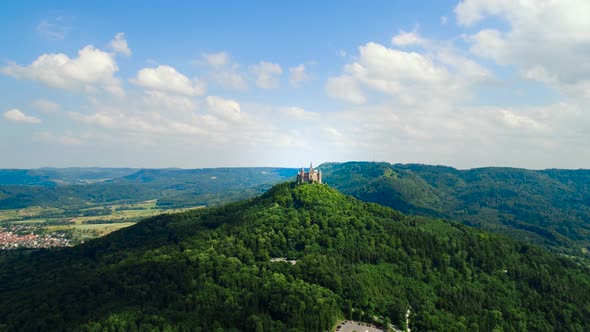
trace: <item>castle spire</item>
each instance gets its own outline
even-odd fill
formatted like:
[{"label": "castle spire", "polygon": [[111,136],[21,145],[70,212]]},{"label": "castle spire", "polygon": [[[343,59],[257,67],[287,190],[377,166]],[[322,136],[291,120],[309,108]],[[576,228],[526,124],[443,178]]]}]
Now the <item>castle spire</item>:
[{"label": "castle spire", "polygon": [[322,183],[322,175],[321,170],[314,170],[313,167],[313,163],[310,162],[309,170],[307,171],[302,167],[297,176],[297,182],[298,184],[307,183],[311,183],[315,182],[318,183]]}]

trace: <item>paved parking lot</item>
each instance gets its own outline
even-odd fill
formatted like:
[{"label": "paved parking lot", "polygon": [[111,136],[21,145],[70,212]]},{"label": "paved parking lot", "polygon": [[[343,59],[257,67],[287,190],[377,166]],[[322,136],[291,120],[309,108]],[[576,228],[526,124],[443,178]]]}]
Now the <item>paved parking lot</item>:
[{"label": "paved parking lot", "polygon": [[360,322],[346,321],[344,323],[344,321],[339,324],[340,327],[335,330],[338,332],[354,332],[352,331],[361,332],[382,332],[383,330],[378,328],[375,326],[371,324]]}]

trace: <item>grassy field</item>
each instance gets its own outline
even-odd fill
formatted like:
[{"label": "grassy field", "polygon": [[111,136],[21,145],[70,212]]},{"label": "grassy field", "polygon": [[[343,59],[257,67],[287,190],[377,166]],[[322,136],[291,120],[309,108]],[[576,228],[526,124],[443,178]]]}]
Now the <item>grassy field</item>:
[{"label": "grassy field", "polygon": [[121,223],[101,224],[82,224],[64,225],[46,226],[45,229],[49,232],[53,232],[62,230],[71,230],[74,237],[79,239],[100,237],[108,234],[115,231],[135,224],[135,222],[119,222]]},{"label": "grassy field", "polygon": [[149,217],[165,213],[174,213],[203,207],[199,206],[177,209],[163,209],[156,206],[156,200],[150,200],[133,204],[112,204],[101,206],[97,205],[79,210],[78,216],[63,216],[64,210],[60,208],[35,206],[22,209],[6,210],[0,211],[0,225],[4,226],[17,225],[22,225],[37,226],[47,232],[64,231],[71,231],[73,238],[82,239],[99,237],[120,229],[134,224],[138,221]]}]

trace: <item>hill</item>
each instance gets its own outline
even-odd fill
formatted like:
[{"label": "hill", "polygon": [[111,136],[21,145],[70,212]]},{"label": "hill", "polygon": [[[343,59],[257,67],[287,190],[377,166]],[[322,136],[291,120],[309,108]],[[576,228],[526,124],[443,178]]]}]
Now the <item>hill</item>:
[{"label": "hill", "polygon": [[[296,176],[295,168],[260,168],[161,169],[125,169],[79,168],[23,170],[0,170],[0,248],[18,246],[35,247],[39,244],[21,237],[13,237],[9,234],[17,233],[21,235],[33,233],[48,239],[43,245],[54,243],[66,243],[61,241],[55,242],[53,238],[66,236],[68,243],[75,243],[99,236],[130,225],[144,218],[158,214],[220,204],[240,200],[261,194],[277,183]],[[10,238],[4,242],[3,237]]]},{"label": "hill", "polygon": [[460,221],[467,225],[480,227],[541,245],[558,252],[585,256],[590,246],[590,170],[530,170],[511,168],[482,168],[466,170],[459,170],[449,167],[412,164],[396,164],[365,162],[350,162],[346,163],[327,163],[320,166],[326,181],[337,189],[360,199],[388,206],[406,213],[423,215]]},{"label": "hill", "polygon": [[120,203],[134,203],[154,199],[158,199],[158,205],[174,208],[198,205],[217,204],[247,198],[267,190],[273,184],[295,176],[296,169],[260,167],[262,168],[217,168],[185,170],[181,169],[145,169],[139,170],[123,169],[83,168],[23,170],[0,170],[0,210],[24,208],[32,206],[46,206],[76,211],[81,208],[87,208],[89,204]]},{"label": "hill", "polygon": [[[224,206],[150,218],[130,227],[76,247],[28,254],[15,252],[0,259],[0,326],[9,331],[28,330],[125,331],[154,329],[172,331],[320,331],[329,330],[340,317],[404,324],[406,311],[411,308],[410,322],[412,330],[461,331],[581,331],[590,324],[590,270],[532,245],[446,221],[407,216],[386,207],[356,200],[324,185],[282,183],[259,197]],[[293,265],[279,258],[295,260]]]},{"label": "hill", "polygon": [[101,168],[95,167],[81,168],[73,167],[71,168],[50,168],[28,169],[0,169],[0,185],[27,185],[50,186],[70,184],[84,184],[98,182],[102,182],[110,179],[119,178],[138,171],[138,169],[124,168]]}]

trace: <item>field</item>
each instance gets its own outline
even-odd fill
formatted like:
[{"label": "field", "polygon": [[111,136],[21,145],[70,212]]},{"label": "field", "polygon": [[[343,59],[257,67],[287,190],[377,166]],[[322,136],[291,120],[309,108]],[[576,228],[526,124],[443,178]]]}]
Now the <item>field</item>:
[{"label": "field", "polygon": [[134,224],[141,219],[165,213],[174,213],[204,207],[199,206],[175,209],[164,209],[156,205],[156,200],[148,200],[143,202],[132,204],[97,205],[78,210],[78,216],[73,216],[62,209],[52,207],[34,206],[25,208],[0,211],[0,226],[7,228],[20,225],[35,226],[36,232],[43,233],[52,233],[58,231],[67,231],[74,240],[81,240],[103,236],[109,233]]}]

